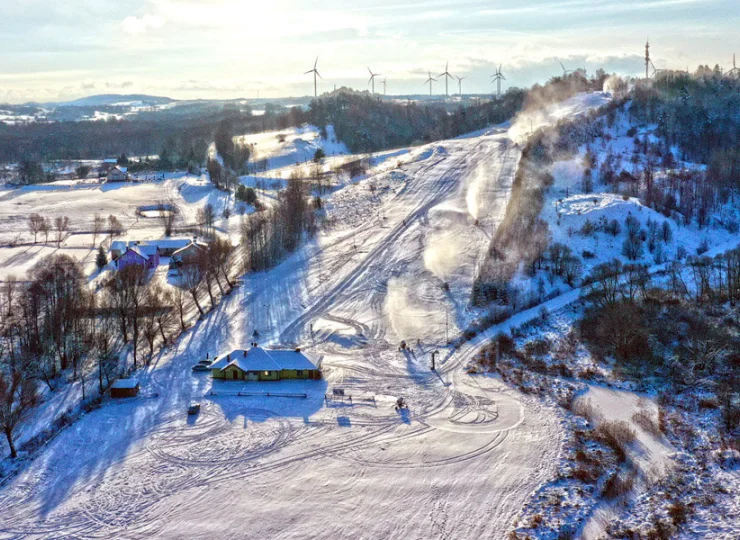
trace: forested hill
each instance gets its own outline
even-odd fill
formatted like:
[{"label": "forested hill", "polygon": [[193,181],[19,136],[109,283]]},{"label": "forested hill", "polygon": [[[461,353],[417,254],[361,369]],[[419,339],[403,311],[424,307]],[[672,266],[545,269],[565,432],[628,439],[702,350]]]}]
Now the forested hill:
[{"label": "forested hill", "polygon": [[217,103],[210,105],[206,103],[196,107],[182,106],[170,109],[143,113],[129,118],[92,121],[37,122],[13,125],[0,122],[0,163],[30,161],[42,162],[63,159],[102,159],[121,155],[140,156],[161,154],[166,150],[168,154],[185,155],[193,148],[202,148],[213,140],[218,125],[225,119],[230,119],[236,133],[251,133],[285,128],[305,122],[305,111],[299,108],[266,107],[263,115],[253,116],[249,107],[226,107]]},{"label": "forested hill", "polygon": [[333,125],[337,136],[353,152],[370,152],[411,145],[417,143],[450,138],[510,119],[521,108],[527,91],[512,88],[498,100],[487,101],[479,104],[450,106],[440,103],[425,104],[412,101],[398,101],[383,100],[366,92],[358,92],[342,89],[311,102],[308,116],[311,123],[318,126]]},{"label": "forested hill", "polygon": [[633,93],[630,114],[634,122],[658,125],[658,134],[666,144],[679,146],[682,160],[711,164],[715,160],[728,154],[738,155],[740,151],[740,79],[717,76],[713,74],[693,74],[678,73],[658,79],[652,87],[637,87]]}]

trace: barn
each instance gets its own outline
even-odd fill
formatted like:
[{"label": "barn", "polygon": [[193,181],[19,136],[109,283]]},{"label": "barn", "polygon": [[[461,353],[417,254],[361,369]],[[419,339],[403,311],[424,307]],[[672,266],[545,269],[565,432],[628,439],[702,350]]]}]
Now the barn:
[{"label": "barn", "polygon": [[238,349],[226,354],[217,357],[210,367],[213,378],[227,380],[270,381],[289,379],[321,379],[320,366],[299,349],[278,350],[274,349],[267,350],[255,345],[248,349]]},{"label": "barn", "polygon": [[129,177],[127,170],[127,168],[116,166],[109,171],[106,176],[106,182],[120,182],[127,181]]},{"label": "barn", "polygon": [[138,380],[133,378],[127,379],[118,379],[110,386],[110,394],[112,398],[119,398],[134,397],[138,394],[140,386]]},{"label": "barn", "polygon": [[174,268],[181,266],[195,263],[200,255],[206,252],[208,245],[201,242],[192,241],[185,246],[173,252],[171,256],[170,266]]}]

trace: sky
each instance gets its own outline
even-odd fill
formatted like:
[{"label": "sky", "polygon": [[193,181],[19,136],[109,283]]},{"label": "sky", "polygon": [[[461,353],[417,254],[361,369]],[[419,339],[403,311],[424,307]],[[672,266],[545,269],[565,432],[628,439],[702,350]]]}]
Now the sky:
[{"label": "sky", "polygon": [[[629,75],[644,73],[644,43],[649,36],[653,61],[657,68],[694,68],[701,63],[731,68],[733,51],[740,50],[740,0],[314,0],[310,1],[278,0],[16,0],[0,2],[0,20],[3,26],[0,42],[0,102],[18,103],[62,101],[101,93],[144,93],[182,99],[210,98],[214,99],[299,96],[313,94],[313,78],[306,74],[318,55],[319,92],[343,86],[367,89],[368,67],[387,79],[387,94],[427,93],[426,75],[438,76],[449,62],[449,72],[463,78],[463,93],[492,92],[490,73],[501,63],[506,86],[528,86],[562,72],[559,60],[569,69],[584,67],[591,73],[600,66],[608,72]],[[440,78],[433,91],[444,92],[444,80]],[[457,91],[457,80],[449,82],[450,92]]]}]

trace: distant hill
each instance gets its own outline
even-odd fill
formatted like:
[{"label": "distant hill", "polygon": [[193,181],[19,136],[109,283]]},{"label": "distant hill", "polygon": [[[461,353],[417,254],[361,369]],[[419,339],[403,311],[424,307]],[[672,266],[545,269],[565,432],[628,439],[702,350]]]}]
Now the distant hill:
[{"label": "distant hill", "polygon": [[138,94],[120,95],[122,94],[101,94],[78,99],[73,101],[54,104],[58,107],[94,107],[111,106],[119,104],[130,104],[135,103],[144,106],[150,106],[166,104],[176,101],[171,98]]}]

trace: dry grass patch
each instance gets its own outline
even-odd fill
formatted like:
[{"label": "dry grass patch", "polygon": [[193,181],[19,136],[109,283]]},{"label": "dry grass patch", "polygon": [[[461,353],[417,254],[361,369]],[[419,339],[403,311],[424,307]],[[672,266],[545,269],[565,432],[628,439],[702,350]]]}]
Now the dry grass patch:
[{"label": "dry grass patch", "polygon": [[596,429],[596,436],[605,444],[614,450],[620,462],[626,460],[626,447],[635,440],[635,432],[626,421],[604,421]]},{"label": "dry grass patch", "polygon": [[661,431],[658,420],[646,409],[641,409],[632,415],[633,422],[652,435],[656,437],[660,437]]}]

